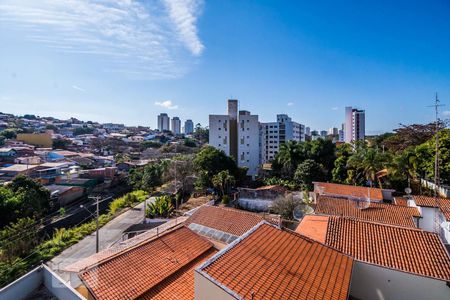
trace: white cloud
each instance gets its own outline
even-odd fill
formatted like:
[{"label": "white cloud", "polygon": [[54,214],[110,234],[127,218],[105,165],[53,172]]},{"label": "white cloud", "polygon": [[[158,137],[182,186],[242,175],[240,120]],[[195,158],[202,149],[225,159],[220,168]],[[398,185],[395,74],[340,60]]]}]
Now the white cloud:
[{"label": "white cloud", "polygon": [[79,91],[83,92],[87,91],[86,90],[76,85],[72,85],[72,88]]},{"label": "white cloud", "polygon": [[330,109],[335,111],[339,109],[338,107],[333,107]]},{"label": "white cloud", "polygon": [[293,102],[289,102],[288,101],[287,106],[293,106],[295,104]]},{"label": "white cloud", "polygon": [[450,110],[446,110],[448,111],[443,111],[442,114],[444,116],[450,116]]},{"label": "white cloud", "polygon": [[203,0],[188,0],[184,1],[166,0],[148,0],[144,1],[122,0],[67,0],[63,1],[45,0],[25,0],[21,1],[13,0],[3,0],[0,4],[0,27],[7,29],[6,25],[20,32],[24,32],[26,38],[56,51],[60,52],[94,56],[99,57],[96,61],[104,64],[103,71],[125,74],[134,77],[146,79],[176,78],[185,74],[191,63],[189,57],[200,55],[204,47],[198,36],[196,23],[201,11]]},{"label": "white cloud", "polygon": [[203,0],[162,0],[167,9],[171,20],[177,29],[179,38],[194,55],[199,55],[203,52],[204,46],[198,36],[198,31],[196,26],[198,15],[200,14],[203,4]]},{"label": "white cloud", "polygon": [[167,109],[173,110],[174,109],[178,109],[178,105],[174,105],[171,100],[165,100],[167,101],[158,102],[160,101],[155,102],[155,105],[158,106],[163,107]]}]

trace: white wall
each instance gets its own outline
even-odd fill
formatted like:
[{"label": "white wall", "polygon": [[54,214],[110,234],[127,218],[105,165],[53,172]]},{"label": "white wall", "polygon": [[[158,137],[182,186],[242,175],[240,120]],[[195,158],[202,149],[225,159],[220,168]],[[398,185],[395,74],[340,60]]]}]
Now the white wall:
[{"label": "white wall", "polygon": [[259,136],[259,124],[257,115],[239,115],[238,126],[238,157],[237,162],[239,167],[248,167],[248,171],[247,175],[253,176],[257,174],[260,164],[260,156],[259,149],[260,145]]},{"label": "white wall", "polygon": [[230,155],[229,119],[228,115],[209,115],[209,144],[217,149],[223,150],[227,155]]},{"label": "white wall", "polygon": [[212,300],[210,299],[219,300],[227,300],[240,299],[235,297],[230,294],[201,274],[197,271],[194,271],[194,280],[195,296],[195,300]]},{"label": "white wall", "polygon": [[422,217],[419,222],[419,228],[430,232],[434,232],[434,220],[435,212],[436,208],[426,207],[418,207]]},{"label": "white wall", "polygon": [[355,261],[351,281],[350,295],[359,299],[370,300],[404,299],[413,300],[421,300],[425,299],[442,300],[446,300],[450,299],[450,287],[447,286],[445,281],[415,275],[368,264],[361,262]]},{"label": "white wall", "polygon": [[43,284],[51,294],[58,299],[77,300],[84,299],[78,292],[68,285],[55,273],[51,269],[44,265],[43,265],[36,268],[0,290],[0,299],[5,300],[17,300],[26,298]]}]

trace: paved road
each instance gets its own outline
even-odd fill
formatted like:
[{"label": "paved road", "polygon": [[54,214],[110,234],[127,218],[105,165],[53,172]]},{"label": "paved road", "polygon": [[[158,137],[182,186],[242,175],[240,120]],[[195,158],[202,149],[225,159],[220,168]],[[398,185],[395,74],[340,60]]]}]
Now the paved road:
[{"label": "paved road", "polygon": [[[144,206],[144,202],[123,213],[109,222],[100,229],[99,238],[99,251],[107,248],[122,237],[122,233],[130,226],[139,223],[143,220],[144,214],[143,210]],[[90,256],[96,252],[96,244],[95,231],[94,233],[86,237],[74,245],[70,247],[51,260],[48,265],[64,279],[69,281],[69,275],[65,272],[59,270],[66,266],[67,266],[82,259]],[[150,198],[147,202],[154,201],[154,198]]]}]

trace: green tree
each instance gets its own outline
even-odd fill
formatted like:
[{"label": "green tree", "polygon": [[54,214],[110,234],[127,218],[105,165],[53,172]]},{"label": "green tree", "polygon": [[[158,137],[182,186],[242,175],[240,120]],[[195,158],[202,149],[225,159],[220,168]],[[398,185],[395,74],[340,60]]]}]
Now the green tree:
[{"label": "green tree", "polygon": [[55,139],[54,138],[52,145],[53,143],[53,149],[68,149],[66,148],[70,145],[70,141],[65,139],[59,138]]},{"label": "green tree", "polygon": [[228,156],[222,151],[215,148],[211,146],[204,146],[201,151],[197,153],[193,161],[194,162],[194,166],[199,173],[199,177],[198,184],[204,188],[212,186],[212,177],[220,172],[224,170],[228,170],[231,175],[235,176],[240,174],[240,171],[237,166],[233,158]]},{"label": "green tree", "polygon": [[2,131],[1,130],[0,134],[7,139],[15,139],[17,136],[17,130],[15,129],[6,129]]},{"label": "green tree", "polygon": [[295,173],[294,178],[297,184],[301,186],[305,190],[313,190],[313,181],[323,181],[326,177],[325,171],[323,165],[322,165],[311,159],[308,159],[303,162],[299,164]]},{"label": "green tree", "polygon": [[272,168],[275,174],[283,178],[290,179],[292,178],[299,163],[305,159],[306,159],[305,149],[304,149],[303,145],[295,141],[288,141],[288,142],[281,144],[279,151],[276,155],[272,164]]},{"label": "green tree", "polygon": [[2,260],[5,259],[10,259],[14,257],[23,256],[30,252],[38,243],[38,230],[39,224],[34,221],[36,220],[29,218],[19,218],[15,223],[11,223],[3,228],[0,232],[0,242],[1,256]]},{"label": "green tree", "polygon": [[0,187],[0,216],[3,216],[0,220],[0,225],[5,225],[11,222],[15,222],[17,218],[30,217],[34,217],[39,218],[43,217],[50,207],[50,191],[32,179],[23,175],[19,175],[13,179],[12,183],[4,187]]},{"label": "green tree", "polygon": [[209,129],[205,127],[202,127],[200,123],[197,123],[193,133],[193,136],[194,138],[202,143],[208,143],[209,139]]},{"label": "green tree", "polygon": [[228,170],[224,170],[213,176],[212,181],[214,187],[220,191],[222,196],[223,196],[227,193],[228,189],[231,185],[235,184],[235,180],[234,176],[231,175]]},{"label": "green tree", "polygon": [[356,176],[354,179],[356,181],[361,178],[363,178],[370,182],[371,186],[372,186],[374,182],[378,182],[379,187],[382,188],[381,183],[376,176],[377,172],[382,170],[388,167],[390,163],[390,157],[388,153],[383,153],[379,150],[375,148],[370,148],[364,147],[359,149],[350,157],[348,161],[348,165],[355,170]]}]

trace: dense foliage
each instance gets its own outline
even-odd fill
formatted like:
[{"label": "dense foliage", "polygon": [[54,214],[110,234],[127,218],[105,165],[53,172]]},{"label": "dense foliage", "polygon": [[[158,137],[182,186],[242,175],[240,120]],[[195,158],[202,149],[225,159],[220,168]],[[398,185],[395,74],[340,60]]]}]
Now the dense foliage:
[{"label": "dense foliage", "polygon": [[43,217],[50,208],[50,192],[40,184],[32,179],[23,175],[19,175],[13,179],[12,183],[5,186],[0,186],[0,227],[15,221],[20,218],[32,217],[39,218]]},{"label": "dense foliage", "polygon": [[[280,146],[280,150],[277,154],[272,164],[273,171],[263,182],[267,184],[280,184],[291,189],[297,188],[312,189],[312,181],[328,181],[345,184],[374,186],[386,188],[392,188],[401,191],[406,187],[422,178],[433,180],[434,175],[435,137],[433,133],[434,124],[420,125],[414,124],[396,129],[393,133],[389,133],[368,139],[368,143],[362,142],[351,144],[342,144],[336,147],[330,141],[320,140],[299,143],[292,141]],[[450,129],[443,129],[440,124],[439,139],[440,173],[441,183],[450,184]]]},{"label": "dense foliage", "polygon": [[156,197],[155,201],[152,202],[147,205],[146,214],[148,217],[153,218],[159,217],[163,218],[167,218],[171,216],[174,210],[174,207],[172,203],[172,198],[168,195],[162,195],[164,196]]}]

